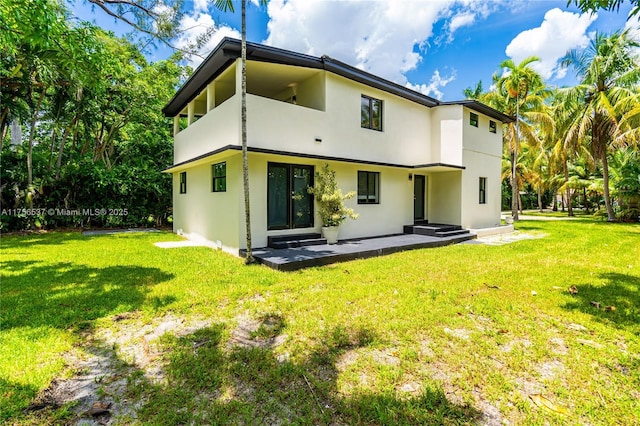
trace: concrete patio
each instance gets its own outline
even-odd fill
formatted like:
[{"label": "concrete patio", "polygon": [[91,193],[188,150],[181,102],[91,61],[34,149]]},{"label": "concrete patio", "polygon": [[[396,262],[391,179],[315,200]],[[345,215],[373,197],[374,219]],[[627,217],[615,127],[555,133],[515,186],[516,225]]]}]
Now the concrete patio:
[{"label": "concrete patio", "polygon": [[439,247],[458,243],[476,238],[475,234],[468,233],[463,235],[456,235],[448,237],[436,237],[417,234],[401,234],[368,238],[339,241],[337,244],[331,245],[326,244],[282,249],[264,248],[253,249],[253,254],[258,262],[277,270],[284,271],[291,271],[309,267],[325,265],[340,262],[386,255],[402,251],[424,248]]}]

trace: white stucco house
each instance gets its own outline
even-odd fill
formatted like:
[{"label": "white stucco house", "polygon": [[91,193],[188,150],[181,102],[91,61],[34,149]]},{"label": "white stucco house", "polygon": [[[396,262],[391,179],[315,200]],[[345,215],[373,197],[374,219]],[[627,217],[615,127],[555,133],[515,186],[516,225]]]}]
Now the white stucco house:
[{"label": "white stucco house", "polygon": [[[265,247],[270,236],[320,232],[321,224],[315,213],[313,198],[305,189],[313,183],[314,170],[327,163],[334,169],[342,192],[357,191],[357,196],[347,202],[361,217],[342,224],[340,238],[356,238],[403,233],[403,226],[419,221],[460,225],[466,228],[494,227],[500,224],[502,124],[513,119],[477,101],[442,102],[325,56],[316,57],[248,42],[247,59],[247,112],[248,150],[253,247]],[[226,37],[183,85],[163,110],[164,115],[174,118],[174,164],[165,171],[173,175],[174,232],[237,255],[245,246],[244,200],[242,186],[241,131],[241,86],[240,41]]]}]

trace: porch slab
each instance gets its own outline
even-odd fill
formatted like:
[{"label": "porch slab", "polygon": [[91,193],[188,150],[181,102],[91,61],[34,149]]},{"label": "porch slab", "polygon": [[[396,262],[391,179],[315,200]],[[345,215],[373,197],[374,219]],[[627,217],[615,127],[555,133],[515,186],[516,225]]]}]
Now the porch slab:
[{"label": "porch slab", "polygon": [[275,249],[271,248],[261,248],[253,250],[253,255],[259,263],[281,271],[291,271],[309,267],[326,265],[340,262],[386,255],[402,251],[424,248],[439,247],[458,243],[476,238],[475,234],[469,234],[463,235],[458,235],[447,237],[437,237],[414,234],[400,234],[360,239],[345,240],[332,245],[326,244],[292,248]]}]

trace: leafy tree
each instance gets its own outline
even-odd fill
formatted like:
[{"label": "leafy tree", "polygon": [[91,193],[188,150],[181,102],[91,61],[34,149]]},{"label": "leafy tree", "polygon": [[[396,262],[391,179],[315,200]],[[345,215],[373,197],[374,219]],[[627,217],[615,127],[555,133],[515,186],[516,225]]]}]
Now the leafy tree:
[{"label": "leafy tree", "polygon": [[545,98],[549,95],[541,76],[530,67],[531,63],[540,60],[536,57],[528,57],[518,64],[510,59],[504,61],[499,65],[503,71],[502,75],[494,74],[494,80],[495,90],[482,97],[484,102],[508,115],[516,117],[515,122],[507,125],[503,134],[505,146],[509,153],[511,168],[510,176],[512,191],[512,214],[514,221],[518,219],[518,198],[517,165],[521,141],[525,141],[529,146],[538,146],[542,143],[537,132],[541,129],[552,127],[552,120],[546,110]]},{"label": "leafy tree", "polygon": [[[612,11],[613,10],[618,11],[620,7],[624,2],[624,0],[570,0],[567,2],[567,6],[574,4],[583,12],[594,12],[601,9]],[[633,7],[629,17],[630,18],[634,16],[640,12],[640,0],[630,0],[630,4],[634,6]]]},{"label": "leafy tree", "polygon": [[630,39],[625,32],[617,32],[609,36],[600,32],[586,49],[569,51],[563,61],[563,65],[573,67],[581,81],[576,87],[566,89],[566,97],[580,103],[580,107],[573,116],[567,137],[588,140],[591,153],[602,165],[604,198],[609,222],[616,220],[610,195],[608,157],[609,151],[615,147],[624,147],[636,140],[638,133],[638,106],[640,99],[638,92],[638,81],[640,81],[640,67],[632,49],[639,45]]},{"label": "leafy tree", "polygon": [[[163,104],[172,96],[183,70],[176,62],[178,58],[149,64],[137,48],[124,39],[118,39],[86,23],[70,23],[67,12],[58,2],[50,0],[19,1],[3,0],[0,4],[3,19],[0,34],[0,47],[4,54],[0,68],[1,106],[0,163],[0,196],[3,207],[76,208],[129,208],[127,217],[18,217],[5,215],[0,218],[0,228],[18,229],[33,226],[85,225],[89,223],[104,225],[140,225],[163,217],[170,205],[171,184],[169,176],[160,172],[171,162],[172,146],[169,123],[160,113]],[[10,135],[15,145],[3,143]]]},{"label": "leafy tree", "polygon": [[463,93],[466,99],[471,99],[480,100],[480,99],[483,95],[483,87],[481,79],[476,85],[475,88],[470,87],[464,88]]}]

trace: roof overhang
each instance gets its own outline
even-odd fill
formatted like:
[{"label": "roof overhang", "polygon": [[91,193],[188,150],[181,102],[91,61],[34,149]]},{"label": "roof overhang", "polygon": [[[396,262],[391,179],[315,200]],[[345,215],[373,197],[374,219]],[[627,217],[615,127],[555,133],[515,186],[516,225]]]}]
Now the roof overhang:
[{"label": "roof overhang", "polygon": [[[408,100],[429,107],[436,107],[442,105],[462,105],[502,122],[507,123],[515,121],[513,117],[508,116],[486,105],[474,100],[467,100],[451,102],[442,102],[401,85],[392,82],[327,56],[316,57],[270,46],[247,42],[247,60],[266,62],[317,69],[322,69],[356,82],[393,94]],[[168,117],[173,117],[179,114],[185,106],[201,93],[211,81],[215,79],[236,61],[241,55],[241,40],[225,37],[193,73],[161,111]]]},{"label": "roof overhang", "polygon": [[[466,166],[453,165],[442,163],[435,163],[416,165],[389,163],[341,157],[317,155],[287,151],[274,150],[254,147],[247,147],[248,152],[253,153],[302,158],[336,162],[381,166],[408,169],[429,169],[429,171],[443,171],[464,170]],[[212,157],[217,156],[222,153],[237,152],[241,151],[241,146],[237,145],[227,145],[218,149],[203,154],[186,161],[175,164],[163,171],[165,173],[172,173],[210,162]]]},{"label": "roof overhang", "polygon": [[476,100],[463,100],[459,101],[440,102],[440,105],[444,106],[449,105],[458,105],[463,106],[485,115],[495,119],[504,123],[510,123],[515,121],[515,118],[507,115],[491,107]]}]

